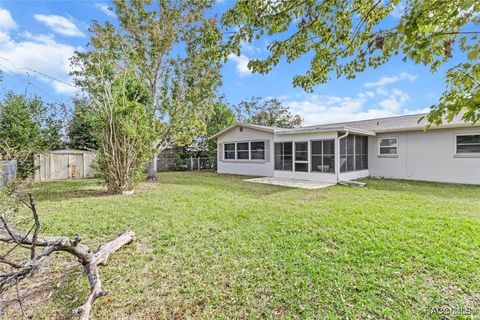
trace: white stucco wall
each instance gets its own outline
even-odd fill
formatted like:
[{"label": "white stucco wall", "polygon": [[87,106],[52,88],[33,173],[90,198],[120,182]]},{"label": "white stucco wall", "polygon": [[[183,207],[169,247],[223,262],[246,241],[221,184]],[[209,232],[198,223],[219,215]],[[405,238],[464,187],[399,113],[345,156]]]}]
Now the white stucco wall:
[{"label": "white stucco wall", "polygon": [[[234,128],[217,137],[217,172],[220,173],[259,176],[273,176],[273,169],[274,167],[273,156],[274,144],[273,146],[274,134],[272,133],[266,132],[249,128],[243,127],[243,132],[241,132],[239,127],[234,127]],[[264,140],[266,144],[265,161],[233,160],[223,160],[223,151],[222,144],[225,143],[237,142],[256,141],[260,141]]]},{"label": "white stucco wall", "polygon": [[338,177],[339,180],[345,180],[343,181],[354,180],[369,177],[369,171],[368,169],[366,170],[352,171],[348,172],[340,173]]},{"label": "white stucco wall", "polygon": [[[417,180],[458,183],[475,184],[480,184],[480,157],[459,157],[455,156],[455,135],[463,133],[480,133],[480,127],[475,128],[439,129],[431,129],[426,132],[420,131],[389,133],[378,133],[377,136],[369,138],[369,172],[371,176],[376,176],[388,178]],[[398,137],[398,142],[399,146],[398,157],[383,157],[379,156],[378,145],[379,138],[384,137]]]}]

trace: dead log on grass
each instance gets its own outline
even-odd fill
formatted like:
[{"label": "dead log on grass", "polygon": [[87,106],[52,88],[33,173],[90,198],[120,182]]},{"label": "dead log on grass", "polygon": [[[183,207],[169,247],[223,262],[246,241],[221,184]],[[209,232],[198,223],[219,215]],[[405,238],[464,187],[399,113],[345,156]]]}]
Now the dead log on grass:
[{"label": "dead log on grass", "polygon": [[[98,266],[106,264],[110,256],[122,247],[128,244],[134,240],[135,234],[131,231],[127,231],[120,235],[115,239],[99,247],[98,251],[94,252],[87,246],[80,243],[81,239],[78,235],[74,238],[62,237],[42,237],[37,235],[40,228],[40,223],[33,198],[30,192],[28,196],[28,202],[23,201],[25,205],[29,208],[33,215],[34,223],[30,230],[26,234],[19,231],[9,225],[6,218],[11,208],[4,208],[0,213],[0,241],[6,243],[11,243],[13,247],[8,250],[6,254],[0,256],[0,263],[5,265],[10,269],[6,272],[0,272],[0,294],[10,287],[18,285],[18,282],[34,274],[46,259],[54,252],[66,252],[75,256],[84,268],[89,280],[90,292],[84,304],[77,309],[77,314],[81,320],[88,319],[94,302],[98,298],[106,295],[106,291],[103,290],[98,270]],[[27,249],[31,252],[28,259],[18,261],[8,257],[11,252],[19,247]],[[23,308],[20,300],[19,303],[23,314]],[[43,249],[37,253],[37,248]]]}]

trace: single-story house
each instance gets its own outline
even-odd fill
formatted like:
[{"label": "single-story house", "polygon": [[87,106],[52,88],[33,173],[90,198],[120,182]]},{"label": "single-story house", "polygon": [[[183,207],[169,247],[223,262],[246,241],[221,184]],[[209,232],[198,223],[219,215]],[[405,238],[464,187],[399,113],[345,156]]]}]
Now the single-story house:
[{"label": "single-story house", "polygon": [[216,140],[218,148],[218,159],[217,172],[221,173],[299,179],[334,183],[371,176],[376,177],[470,184],[480,184],[480,126],[466,123],[458,116],[448,123],[432,127],[425,131],[426,120],[419,121],[425,114],[402,116],[286,129],[239,123],[227,128],[210,137]]}]

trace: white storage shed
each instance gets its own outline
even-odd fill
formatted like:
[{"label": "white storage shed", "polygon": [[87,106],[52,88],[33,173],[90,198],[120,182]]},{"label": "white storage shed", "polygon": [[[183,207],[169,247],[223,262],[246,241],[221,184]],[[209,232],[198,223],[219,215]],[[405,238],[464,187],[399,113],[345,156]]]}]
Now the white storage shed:
[{"label": "white storage shed", "polygon": [[35,155],[35,164],[37,168],[35,176],[35,180],[39,181],[88,178],[93,177],[93,170],[92,165],[96,157],[95,153],[90,151],[69,149],[62,149],[60,150],[55,150],[45,153]]}]

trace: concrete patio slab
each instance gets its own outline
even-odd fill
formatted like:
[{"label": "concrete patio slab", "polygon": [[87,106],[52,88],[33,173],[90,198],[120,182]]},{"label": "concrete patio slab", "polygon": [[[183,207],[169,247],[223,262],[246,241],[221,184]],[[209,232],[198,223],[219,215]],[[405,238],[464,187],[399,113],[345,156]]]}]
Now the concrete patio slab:
[{"label": "concrete patio slab", "polygon": [[282,186],[294,188],[309,189],[319,189],[328,187],[333,185],[332,183],[322,182],[294,179],[283,178],[265,177],[248,179],[244,181],[250,182]]}]

